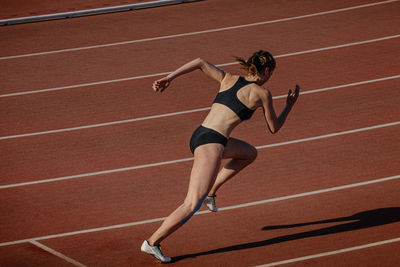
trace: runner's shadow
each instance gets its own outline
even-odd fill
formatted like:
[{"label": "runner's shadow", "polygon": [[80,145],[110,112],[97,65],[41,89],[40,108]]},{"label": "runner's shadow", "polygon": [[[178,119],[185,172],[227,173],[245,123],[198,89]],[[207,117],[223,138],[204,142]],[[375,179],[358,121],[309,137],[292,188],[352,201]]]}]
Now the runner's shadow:
[{"label": "runner's shadow", "polygon": [[264,226],[261,230],[267,230],[292,228],[310,225],[339,222],[347,222],[342,224],[314,230],[276,237],[271,239],[235,245],[202,252],[178,256],[173,258],[171,262],[176,262],[188,258],[194,258],[194,257],[233,251],[253,248],[275,244],[283,242],[306,238],[346,232],[356,230],[393,223],[400,221],[400,207],[390,207],[386,208],[378,209],[357,213],[351,216],[317,221],[286,225],[268,226]]}]

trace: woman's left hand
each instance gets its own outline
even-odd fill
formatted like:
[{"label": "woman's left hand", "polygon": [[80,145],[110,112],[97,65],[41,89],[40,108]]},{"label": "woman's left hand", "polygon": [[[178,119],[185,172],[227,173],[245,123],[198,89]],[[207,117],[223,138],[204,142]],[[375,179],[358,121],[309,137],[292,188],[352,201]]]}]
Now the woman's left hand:
[{"label": "woman's left hand", "polygon": [[295,103],[299,95],[300,87],[297,83],[295,89],[292,93],[292,90],[289,90],[288,94],[287,99],[286,101],[289,106],[293,106]]}]

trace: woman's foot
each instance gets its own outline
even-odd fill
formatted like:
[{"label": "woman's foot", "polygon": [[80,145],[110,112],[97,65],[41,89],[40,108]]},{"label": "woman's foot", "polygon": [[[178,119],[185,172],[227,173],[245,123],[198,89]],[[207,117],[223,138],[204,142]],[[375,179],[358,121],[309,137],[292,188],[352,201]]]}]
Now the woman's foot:
[{"label": "woman's foot", "polygon": [[141,251],[153,256],[154,257],[158,260],[163,263],[167,263],[171,261],[171,258],[169,257],[164,256],[162,252],[161,253],[160,245],[151,246],[147,240],[145,240],[142,245],[141,247]]},{"label": "woman's foot", "polygon": [[204,201],[205,204],[209,210],[213,212],[217,212],[218,211],[218,207],[215,204],[215,199],[216,195],[212,195],[214,196],[207,196]]}]

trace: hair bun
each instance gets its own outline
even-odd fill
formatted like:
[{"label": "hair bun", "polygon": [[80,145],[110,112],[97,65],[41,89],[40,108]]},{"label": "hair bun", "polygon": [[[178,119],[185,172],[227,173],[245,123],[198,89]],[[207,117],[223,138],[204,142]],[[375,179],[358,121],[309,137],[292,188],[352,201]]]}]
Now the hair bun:
[{"label": "hair bun", "polygon": [[275,59],[273,57],[269,52],[261,50],[260,50],[256,52],[246,61],[241,58],[237,57],[236,58],[236,59],[249,74],[256,75],[257,73],[261,73],[265,71],[268,67],[271,71],[275,69],[276,65]]}]

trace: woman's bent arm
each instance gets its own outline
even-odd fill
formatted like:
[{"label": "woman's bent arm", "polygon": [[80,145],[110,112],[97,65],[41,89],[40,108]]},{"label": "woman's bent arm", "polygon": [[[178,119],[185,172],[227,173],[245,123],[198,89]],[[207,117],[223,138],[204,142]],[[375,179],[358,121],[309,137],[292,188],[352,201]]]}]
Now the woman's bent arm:
[{"label": "woman's bent arm", "polygon": [[202,70],[206,75],[210,77],[219,82],[221,82],[225,76],[225,72],[212,64],[200,58],[191,61],[185,64],[176,70],[165,77],[158,80],[153,83],[153,89],[160,92],[164,91],[169,85],[171,81],[180,76],[198,69]]},{"label": "woman's bent arm", "polygon": [[283,125],[286,119],[297,99],[299,94],[300,87],[299,88],[298,84],[293,92],[290,90],[287,97],[286,105],[278,117],[276,116],[272,101],[272,95],[268,90],[265,94],[264,97],[262,97],[264,113],[267,125],[271,133],[275,133],[279,131],[279,130]]}]

